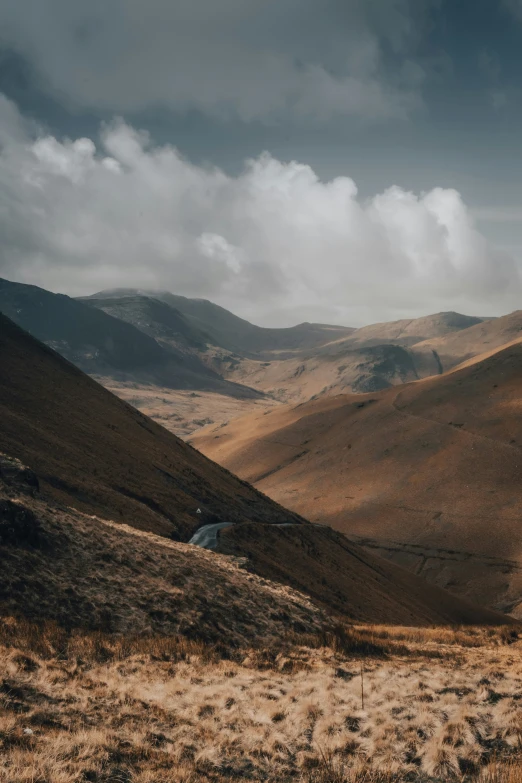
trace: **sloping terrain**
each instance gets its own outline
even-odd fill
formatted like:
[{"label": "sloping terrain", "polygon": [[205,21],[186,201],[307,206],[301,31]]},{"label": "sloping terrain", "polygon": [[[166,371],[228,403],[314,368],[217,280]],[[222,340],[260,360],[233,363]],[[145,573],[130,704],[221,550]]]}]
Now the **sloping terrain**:
[{"label": "sloping terrain", "polygon": [[205,520],[281,522],[300,520],[209,460],[130,406],[121,401],[60,356],[37,341],[4,317],[0,315],[0,450],[20,459],[39,474],[46,495],[86,512],[112,518],[157,533],[184,539]]},{"label": "sloping terrain", "polygon": [[364,396],[340,395],[237,420],[220,429],[206,428],[192,440],[202,451],[292,509],[349,534],[372,540],[380,553],[391,556],[435,582],[488,605],[520,614],[522,587],[522,545],[519,532],[522,503],[522,345],[516,344],[481,361],[445,375]]},{"label": "sloping terrain", "polygon": [[[35,479],[27,469],[17,474],[17,463],[0,456],[0,614],[22,616],[31,621],[53,620],[64,628],[130,634],[178,634],[210,643],[225,642],[233,647],[251,644],[255,639],[283,637],[290,632],[317,632],[326,622],[326,616],[305,597],[288,588],[248,574],[233,560],[187,544],[176,543],[150,533],[81,513],[71,508],[44,501],[34,489]],[[6,464],[11,468],[9,477],[5,476]]]},{"label": "sloping terrain", "polygon": [[133,527],[91,515],[41,497],[38,476],[19,461],[0,453],[0,615],[21,616],[31,621],[55,620],[63,628],[131,634],[180,634],[192,639],[241,647],[255,640],[283,639],[288,633],[316,633],[331,624],[331,613],[344,620],[416,626],[438,624],[501,625],[507,618],[453,598],[450,594],[422,583],[418,578],[348,542],[340,533],[307,525],[271,526],[248,523],[223,530],[219,548],[233,559],[187,544],[176,543]]},{"label": "sloping terrain", "polygon": [[129,296],[96,299],[92,297],[88,297],[77,300],[121,320],[131,324],[160,343],[170,348],[191,353],[204,351],[211,338],[191,325],[187,319],[179,310],[163,301],[149,296],[139,295]]},{"label": "sloping terrain", "polygon": [[52,293],[33,286],[14,283],[0,279],[0,311],[38,339],[50,346],[89,374],[112,378],[121,381],[135,381],[178,389],[198,389],[216,391],[236,397],[255,398],[259,396],[255,391],[226,382],[194,353],[179,350],[176,345],[167,347],[132,324],[69,297]]},{"label": "sloping terrain", "polygon": [[310,526],[292,527],[264,526],[245,524],[220,531],[219,551],[248,557],[250,570],[270,580],[289,585],[309,595],[319,605],[355,622],[367,622],[371,617],[373,622],[412,625],[500,623],[499,615],[462,600],[458,600],[448,592],[424,583],[416,576],[384,559],[379,558],[350,541],[343,535],[327,527]]},{"label": "sloping terrain", "polygon": [[451,337],[481,326],[483,319],[447,312],[415,319],[369,325],[310,349],[304,348],[291,354],[274,351],[271,355],[265,354],[263,359],[243,359],[225,354],[215,353],[212,365],[223,377],[258,389],[285,403],[306,401],[315,397],[346,392],[362,393],[378,391],[394,385],[441,373],[442,369],[437,353],[430,348],[417,349],[417,344],[423,346],[428,339]]},{"label": "sloping terrain", "polygon": [[338,342],[348,343],[354,346],[367,346],[391,343],[407,347],[428,339],[435,339],[456,333],[482,323],[484,319],[449,311],[411,319],[407,319],[373,324],[359,328],[347,337],[343,338]]},{"label": "sloping terrain", "polygon": [[95,376],[98,381],[110,391],[179,437],[186,439],[195,431],[211,424],[220,425],[239,416],[272,408],[281,403],[267,396],[262,396],[244,399],[211,391],[170,389],[162,386],[132,382],[120,382],[111,378]]},{"label": "sloping terrain", "polygon": [[413,355],[418,363],[430,358],[430,354],[436,356],[442,371],[446,371],[467,360],[498,349],[522,338],[522,311],[516,311],[511,314],[494,319],[488,320],[464,330],[420,342],[416,344],[413,350]]},{"label": "sloping terrain", "polygon": [[409,351],[401,346],[387,344],[359,348],[343,347],[341,342],[336,353],[283,359],[276,359],[269,361],[236,360],[226,356],[215,355],[213,365],[220,374],[238,383],[247,385],[260,390],[280,402],[304,402],[320,396],[338,394],[343,391],[361,393],[376,391],[419,378],[415,364]]},{"label": "sloping terrain", "polygon": [[[0,377],[0,451],[28,466],[38,477],[42,501],[58,504],[58,516],[75,512],[112,520],[116,537],[118,523],[179,540],[187,539],[201,524],[219,522],[260,525],[284,524],[291,540],[307,522],[268,499],[108,392],[55,353],[0,316],[0,355],[4,372]],[[316,549],[335,559],[341,573],[354,573],[342,604],[326,592],[322,599],[323,606],[343,615],[372,621],[381,618],[382,579],[375,581],[375,572],[382,573],[388,598],[386,616],[391,623],[464,622],[469,610],[448,598],[447,609],[441,596],[434,603],[421,580],[393,585],[395,576],[379,558],[364,556],[354,547],[345,548],[342,538],[332,539],[317,532]],[[50,550],[43,553],[45,567],[57,573],[58,564],[50,565],[47,555],[62,548],[61,557],[68,557],[67,530],[56,529],[48,538]],[[296,542],[292,572],[308,572],[318,585],[320,580]],[[71,575],[76,565],[85,576],[85,596],[92,588],[92,568],[73,554],[68,562]],[[101,523],[89,521],[85,524],[98,528],[92,539],[110,536]],[[469,616],[468,622],[489,622],[488,616],[475,609]],[[31,596],[21,580],[20,589],[14,589],[15,602]],[[356,584],[368,594],[358,610]],[[105,559],[103,542],[99,554],[85,553],[85,558]],[[23,554],[10,573],[23,573]],[[282,569],[281,581],[292,584],[293,575]],[[9,463],[0,473],[9,480]],[[111,556],[108,561],[115,569],[119,560]],[[39,518],[44,511],[28,507]],[[414,601],[407,594],[412,590],[418,594]],[[37,577],[34,584],[43,585],[42,579]],[[49,584],[43,590],[55,591]]]},{"label": "sloping terrain", "polygon": [[[206,424],[223,424],[238,416],[280,403],[295,403],[343,392],[366,393],[441,373],[444,367],[481,352],[491,330],[498,332],[496,344],[512,338],[512,330],[502,331],[501,319],[486,321],[452,312],[440,313],[422,318],[370,325],[359,329],[307,323],[284,329],[261,328],[206,300],[192,299],[162,291],[143,291],[135,289],[115,289],[74,300],[30,286],[0,281],[0,311],[49,345],[125,400],[130,399],[138,409],[184,438]],[[450,362],[437,341],[456,340]],[[191,413],[190,417],[172,410],[171,399]],[[203,399],[196,398],[193,393],[202,393]]]}]

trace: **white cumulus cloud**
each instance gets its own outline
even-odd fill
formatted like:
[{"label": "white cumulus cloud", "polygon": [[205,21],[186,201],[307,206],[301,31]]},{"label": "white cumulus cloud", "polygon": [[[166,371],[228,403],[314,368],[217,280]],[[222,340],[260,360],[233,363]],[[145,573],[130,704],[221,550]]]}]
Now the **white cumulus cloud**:
[{"label": "white cumulus cloud", "polygon": [[358,196],[356,184],[348,176],[322,182],[310,166],[295,161],[281,162],[267,153],[246,162],[240,174],[233,177],[216,168],[194,166],[172,146],[154,146],[147,135],[120,121],[102,129],[100,139],[61,140],[37,133],[21,119],[13,105],[3,98],[0,103],[0,275],[74,294],[91,293],[106,286],[164,287],[181,294],[211,298],[258,322],[290,323],[300,319],[356,323],[454,308],[483,315],[508,310],[520,295],[520,268],[510,256],[491,246],[478,230],[458,191],[438,187],[419,195],[394,186],[364,202]]}]

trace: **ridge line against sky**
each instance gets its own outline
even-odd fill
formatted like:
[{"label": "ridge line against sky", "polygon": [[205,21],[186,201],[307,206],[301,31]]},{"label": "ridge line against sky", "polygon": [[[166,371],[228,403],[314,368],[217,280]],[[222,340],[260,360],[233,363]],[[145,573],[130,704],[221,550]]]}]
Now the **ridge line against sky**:
[{"label": "ridge line against sky", "polygon": [[5,0],[0,9],[0,212],[0,275],[77,295],[112,286],[162,287],[184,295],[206,297],[262,325],[288,325],[304,320],[356,325],[447,310],[497,316],[519,307],[522,193],[513,160],[519,153],[522,1],[452,3],[448,0],[285,0],[276,4],[259,0],[151,0],[73,1],[58,0]]}]

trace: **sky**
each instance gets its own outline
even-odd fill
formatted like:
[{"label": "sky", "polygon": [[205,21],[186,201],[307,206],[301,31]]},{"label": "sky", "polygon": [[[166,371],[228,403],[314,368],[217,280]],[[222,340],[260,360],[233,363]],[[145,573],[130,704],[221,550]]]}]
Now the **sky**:
[{"label": "sky", "polygon": [[355,325],[450,310],[486,316],[518,310],[522,297],[522,183],[519,168],[522,120],[522,0],[146,0],[3,0],[0,10],[0,276],[74,296],[112,287],[159,289],[210,299],[261,325],[287,326],[304,320]]}]

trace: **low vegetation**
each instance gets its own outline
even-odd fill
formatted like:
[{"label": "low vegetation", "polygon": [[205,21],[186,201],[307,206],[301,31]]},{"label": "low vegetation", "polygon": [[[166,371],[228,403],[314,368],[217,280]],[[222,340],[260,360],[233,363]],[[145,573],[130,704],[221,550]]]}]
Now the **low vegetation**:
[{"label": "low vegetation", "polygon": [[14,783],[188,783],[238,780],[316,783],[392,783],[396,781],[476,781],[482,783],[514,783],[522,778],[518,760],[522,730],[522,665],[517,632],[511,628],[413,629],[377,626],[339,627],[318,634],[292,635],[275,645],[248,649],[218,647],[179,636],[120,636],[64,630],[50,622],[43,627],[9,618],[0,624],[0,781]]}]

